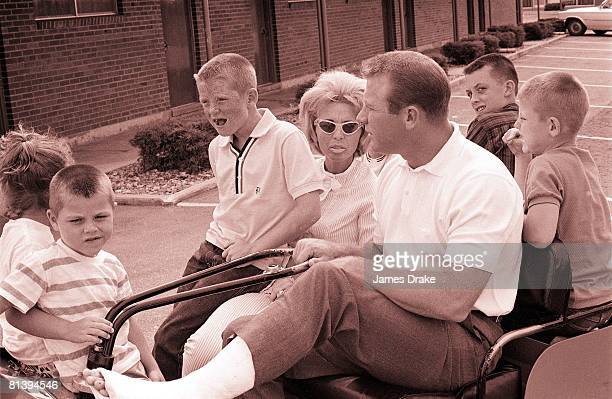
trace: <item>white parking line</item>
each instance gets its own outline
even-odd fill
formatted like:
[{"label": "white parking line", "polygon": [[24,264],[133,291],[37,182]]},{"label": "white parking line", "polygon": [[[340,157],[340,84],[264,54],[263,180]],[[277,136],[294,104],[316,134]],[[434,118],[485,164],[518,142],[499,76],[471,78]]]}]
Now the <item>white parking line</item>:
[{"label": "white parking line", "polygon": [[583,139],[595,140],[606,141],[612,141],[612,138],[607,137],[589,136],[578,135],[577,137]]},{"label": "white parking line", "polygon": [[185,202],[181,202],[177,204],[177,206],[184,207],[215,207],[219,204],[217,203],[193,203]]},{"label": "white parking line", "polygon": [[[582,85],[586,87],[603,88],[612,88],[612,85],[598,85],[588,84],[584,84]],[[519,83],[524,83],[527,81],[521,80],[519,80]]]},{"label": "white parking line", "polygon": [[570,59],[591,60],[603,60],[612,61],[612,58],[608,58],[582,57],[572,57],[566,56],[546,55],[526,55],[526,57],[534,57],[555,58]]},{"label": "white parking line", "polygon": [[606,51],[611,52],[612,50],[612,49],[599,49],[581,48],[561,47],[546,47],[543,49],[550,50],[575,50],[594,51]]},{"label": "white parking line", "polygon": [[607,44],[604,42],[602,43],[602,41],[570,41],[567,43],[576,44]]},{"label": "white parking line", "polygon": [[515,67],[529,68],[536,69],[560,70],[576,71],[580,71],[597,72],[612,73],[612,70],[587,69],[573,68],[551,67],[539,66],[519,65],[515,65]]}]

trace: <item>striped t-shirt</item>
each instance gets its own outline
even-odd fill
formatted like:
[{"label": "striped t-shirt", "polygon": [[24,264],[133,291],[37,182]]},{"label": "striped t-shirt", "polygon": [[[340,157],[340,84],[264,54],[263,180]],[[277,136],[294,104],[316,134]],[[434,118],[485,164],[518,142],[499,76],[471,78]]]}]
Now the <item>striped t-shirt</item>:
[{"label": "striped t-shirt", "polygon": [[[132,293],[127,274],[118,258],[102,250],[95,258],[84,256],[67,247],[62,241],[59,240],[48,248],[36,252],[27,258],[9,275],[0,284],[0,295],[10,302],[23,314],[35,306],[48,313],[70,321],[76,321],[89,316],[105,317],[109,309],[119,301]],[[53,362],[59,373],[63,384],[73,391],[72,380],[86,365],[89,346],[83,343],[74,343],[63,340],[44,339],[45,346],[54,358]],[[113,370],[122,373],[134,366],[140,359],[138,348],[127,340],[129,328],[127,322],[118,333],[113,353],[114,359]]]}]

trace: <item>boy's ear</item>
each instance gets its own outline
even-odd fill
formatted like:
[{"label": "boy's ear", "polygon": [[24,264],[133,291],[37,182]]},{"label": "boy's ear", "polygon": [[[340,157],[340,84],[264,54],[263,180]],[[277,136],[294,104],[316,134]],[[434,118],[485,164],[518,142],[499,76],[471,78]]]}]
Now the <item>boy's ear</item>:
[{"label": "boy's ear", "polygon": [[253,88],[249,88],[247,92],[247,96],[249,103],[255,104],[256,105],[258,101],[258,93],[257,89]]},{"label": "boy's ear", "polygon": [[515,94],[516,87],[515,82],[511,80],[507,80],[504,84],[504,97],[513,97]]},{"label": "boy's ear", "polygon": [[58,226],[56,217],[52,211],[50,210],[52,209],[47,209],[46,214],[49,221],[53,230],[58,231],[59,231],[59,227]]},{"label": "boy's ear", "polygon": [[549,117],[548,122],[549,135],[552,137],[556,137],[557,136],[561,133],[561,125],[559,120],[555,117]]}]

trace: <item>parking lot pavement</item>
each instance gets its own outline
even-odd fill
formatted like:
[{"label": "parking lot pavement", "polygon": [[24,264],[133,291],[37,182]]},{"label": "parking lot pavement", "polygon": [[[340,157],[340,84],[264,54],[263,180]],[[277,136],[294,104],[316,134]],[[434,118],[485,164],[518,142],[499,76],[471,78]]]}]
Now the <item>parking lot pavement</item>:
[{"label": "parking lot pavement", "polygon": [[[591,105],[579,137],[578,145],[590,151],[600,171],[602,186],[612,206],[612,36],[595,36],[586,35],[579,37],[567,37],[534,50],[525,56],[514,61],[519,77],[519,86],[533,76],[550,71],[559,70],[565,71],[573,74],[584,84],[588,92]],[[450,118],[458,123],[464,132],[474,115],[465,93],[465,88],[460,86],[453,90],[450,107]]]}]

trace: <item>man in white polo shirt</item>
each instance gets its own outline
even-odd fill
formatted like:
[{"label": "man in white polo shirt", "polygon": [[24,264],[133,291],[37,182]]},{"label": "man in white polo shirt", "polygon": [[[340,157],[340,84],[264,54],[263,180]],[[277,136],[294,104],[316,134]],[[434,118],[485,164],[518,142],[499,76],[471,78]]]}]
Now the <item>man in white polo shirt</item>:
[{"label": "man in white polo shirt", "polygon": [[[456,126],[448,121],[449,85],[444,71],[431,59],[417,52],[397,51],[376,56],[364,62],[362,70],[367,80],[364,106],[357,118],[366,125],[372,136],[372,151],[393,154],[379,175],[375,204],[378,225],[374,240],[382,252],[366,259],[362,248],[309,239],[298,242],[294,254],[296,263],[311,258],[311,266],[284,295],[259,314],[238,319],[228,326],[224,335],[230,342],[210,363],[177,382],[155,384],[134,381],[103,371],[106,387],[113,398],[160,398],[166,395],[195,398],[231,398],[243,393],[245,397],[283,398],[280,376],[302,378],[340,374],[366,374],[386,382],[421,390],[451,391],[476,378],[480,362],[489,347],[503,332],[493,319],[512,310],[519,275],[521,235],[523,217],[521,192],[504,164],[496,157],[463,137]],[[426,264],[430,259],[440,259],[440,263]]]}]

